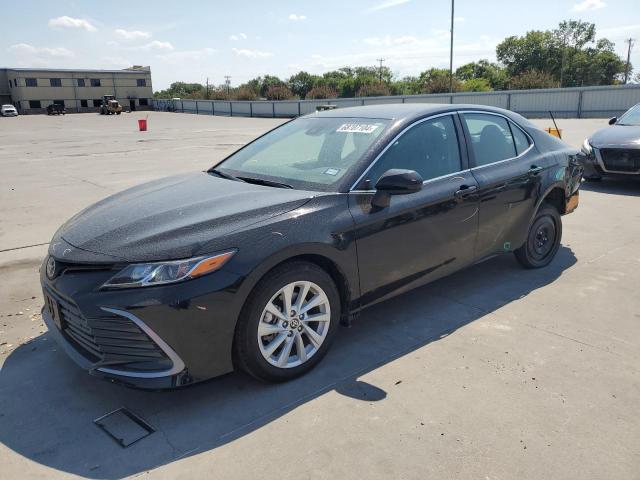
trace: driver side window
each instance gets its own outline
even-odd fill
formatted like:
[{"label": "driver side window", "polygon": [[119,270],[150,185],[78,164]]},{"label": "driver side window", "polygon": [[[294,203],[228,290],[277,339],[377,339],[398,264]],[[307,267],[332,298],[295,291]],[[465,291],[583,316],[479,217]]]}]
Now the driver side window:
[{"label": "driver side window", "polygon": [[368,172],[365,178],[364,189],[373,189],[380,176],[390,169],[403,169],[414,170],[422,176],[424,181],[457,172],[461,170],[461,161],[457,136],[453,119],[451,115],[447,115],[424,121],[413,126],[393,142]]}]

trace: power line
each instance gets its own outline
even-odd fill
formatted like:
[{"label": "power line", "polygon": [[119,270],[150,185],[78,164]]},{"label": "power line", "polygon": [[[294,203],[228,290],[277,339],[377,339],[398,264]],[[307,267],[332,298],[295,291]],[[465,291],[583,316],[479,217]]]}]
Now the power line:
[{"label": "power line", "polygon": [[379,72],[379,82],[382,83],[382,71],[383,65],[382,65],[385,60],[386,59],[381,58],[380,59],[376,59],[376,61],[380,63]]},{"label": "power line", "polygon": [[627,84],[630,71],[630,59],[631,51],[634,45],[635,41],[633,38],[629,38],[624,42],[628,44],[628,51],[626,64],[625,71],[624,83]]}]

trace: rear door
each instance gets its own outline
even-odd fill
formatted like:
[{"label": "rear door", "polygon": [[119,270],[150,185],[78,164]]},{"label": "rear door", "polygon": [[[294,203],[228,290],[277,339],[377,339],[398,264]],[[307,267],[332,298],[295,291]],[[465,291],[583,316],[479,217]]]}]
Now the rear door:
[{"label": "rear door", "polygon": [[[363,306],[443,276],[472,262],[478,223],[478,201],[475,192],[477,184],[467,167],[466,149],[457,113],[452,113],[421,120],[406,129],[388,145],[386,149],[365,173],[349,195],[349,205],[356,224],[355,231]],[[425,179],[422,190],[413,194],[392,196],[388,208],[372,209],[373,186],[384,172],[394,168],[416,170]]]},{"label": "rear door", "polygon": [[538,197],[541,175],[544,169],[532,140],[520,127],[503,115],[488,112],[469,111],[461,113],[462,122],[466,135],[471,171],[479,186],[479,228],[475,255],[478,259],[518,248],[524,240],[530,219]]}]

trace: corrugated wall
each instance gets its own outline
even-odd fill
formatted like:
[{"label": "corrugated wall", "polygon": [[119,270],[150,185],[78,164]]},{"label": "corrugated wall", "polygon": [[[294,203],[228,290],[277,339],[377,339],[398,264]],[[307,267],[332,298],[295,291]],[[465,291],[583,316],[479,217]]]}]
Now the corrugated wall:
[{"label": "corrugated wall", "polygon": [[530,118],[540,118],[547,117],[550,111],[558,118],[605,118],[619,115],[632,106],[640,102],[640,84],[620,86],[589,87],[554,89],[500,91],[496,92],[465,92],[461,93],[401,96],[345,98],[326,100],[247,101],[191,100],[154,100],[155,110],[167,110],[188,113],[214,115],[262,117],[280,117],[289,118],[314,112],[317,106],[330,104],[342,108],[352,106],[394,103],[433,103],[476,104],[493,106],[512,110]]}]

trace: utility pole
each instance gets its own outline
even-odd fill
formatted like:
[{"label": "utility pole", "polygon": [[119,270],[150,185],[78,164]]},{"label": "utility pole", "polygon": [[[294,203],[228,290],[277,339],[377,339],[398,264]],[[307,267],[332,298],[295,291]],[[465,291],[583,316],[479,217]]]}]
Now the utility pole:
[{"label": "utility pole", "polygon": [[210,99],[209,90],[209,77],[207,77],[206,82],[206,98],[207,100]]},{"label": "utility pole", "polygon": [[379,82],[382,83],[382,65],[385,60],[386,59],[381,58],[379,59],[375,59],[380,63],[379,72]]},{"label": "utility pole", "polygon": [[449,81],[449,92],[453,94],[453,51],[454,29],[454,4],[455,0],[451,0],[451,9],[450,44],[450,58]]},{"label": "utility pole", "polygon": [[624,43],[628,43],[628,51],[626,64],[625,71],[624,83],[627,84],[630,72],[630,56],[632,48],[634,44],[634,39],[632,38],[628,38]]},{"label": "utility pole", "polygon": [[224,75],[227,92],[227,97],[229,100],[230,96],[230,82],[231,76],[227,75],[225,77]]}]

